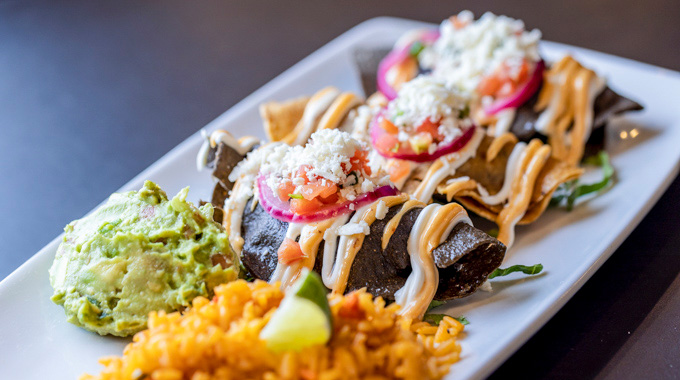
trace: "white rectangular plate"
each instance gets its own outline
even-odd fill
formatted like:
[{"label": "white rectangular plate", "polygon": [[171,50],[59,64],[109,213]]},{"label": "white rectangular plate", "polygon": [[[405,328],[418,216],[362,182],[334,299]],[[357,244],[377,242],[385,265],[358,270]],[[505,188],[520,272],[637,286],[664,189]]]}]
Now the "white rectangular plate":
[{"label": "white rectangular plate", "polygon": [[[582,204],[570,213],[551,209],[534,224],[519,228],[516,244],[506,257],[504,265],[543,263],[546,273],[532,278],[517,276],[493,280],[493,293],[478,292],[469,298],[449,303],[447,312],[453,315],[465,315],[471,322],[462,341],[462,360],[452,368],[451,378],[481,378],[489,374],[557,312],[562,306],[602,264],[629,234],[658,199],[677,174],[680,151],[680,109],[676,104],[680,86],[680,73],[579,48],[546,42],[541,45],[543,57],[554,60],[568,53],[608,78],[610,87],[644,104],[645,111],[628,115],[609,124],[608,148],[617,171],[618,183],[606,193]],[[66,323],[62,308],[52,303],[48,272],[60,240],[58,237],[0,283],[0,378],[73,379],[85,372],[94,373],[101,369],[96,360],[103,355],[120,355],[127,340],[98,336]],[[311,93],[327,85],[361,93],[361,84],[352,58],[355,47],[388,46],[405,30],[426,25],[418,22],[388,18],[379,18],[365,22],[342,35],[285,72],[229,110],[206,127],[209,131],[218,128],[230,130],[237,136],[252,134],[264,137],[257,108],[264,101],[285,99]],[[195,157],[202,141],[196,133],[125,185],[121,190],[139,189],[145,179],[156,181],[170,194],[191,185],[190,198],[195,201],[210,198],[212,183],[207,172],[197,173],[195,166]]]}]

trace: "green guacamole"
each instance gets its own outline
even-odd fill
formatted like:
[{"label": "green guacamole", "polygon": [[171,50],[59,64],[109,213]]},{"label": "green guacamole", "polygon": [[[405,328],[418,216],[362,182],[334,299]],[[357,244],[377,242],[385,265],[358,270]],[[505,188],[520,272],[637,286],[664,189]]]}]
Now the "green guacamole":
[{"label": "green guacamole", "polygon": [[128,336],[146,328],[148,312],[162,310],[169,312],[188,306],[193,298],[200,296],[211,296],[214,286],[237,279],[239,268],[236,257],[230,247],[227,234],[221,226],[213,221],[213,207],[209,203],[199,208],[186,201],[187,187],[171,200],[154,182],[146,181],[142,190],[112,194],[105,204],[91,214],[66,226],[65,233],[50,271],[50,281],[54,290],[53,301],[63,306],[69,322],[102,335]]}]

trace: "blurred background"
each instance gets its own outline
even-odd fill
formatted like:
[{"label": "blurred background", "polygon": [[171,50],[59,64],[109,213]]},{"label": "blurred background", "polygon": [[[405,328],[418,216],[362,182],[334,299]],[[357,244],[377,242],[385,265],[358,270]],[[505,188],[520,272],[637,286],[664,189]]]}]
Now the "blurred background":
[{"label": "blurred background", "polygon": [[[0,221],[0,276],[1,280],[61,232],[64,224],[85,214],[123,184],[194,132],[275,76],[356,24],[376,16],[398,16],[437,23],[460,10],[470,9],[478,16],[487,11],[523,19],[527,27],[541,29],[544,39],[576,45],[680,71],[680,0],[530,1],[274,1],[26,1],[0,0],[0,210],[4,214]],[[680,255],[680,236],[660,224],[680,226],[680,220],[672,208],[657,206],[624,244],[564,309],[493,376],[497,378],[508,376],[564,378],[584,377],[617,378],[655,374],[680,376],[680,361],[677,357],[678,327],[677,314],[680,310]],[[675,204],[680,192],[680,184],[676,180],[659,204]],[[633,253],[654,249],[642,260]],[[627,366],[630,361],[646,363],[645,368]],[[651,248],[647,236],[658,236]]]}]

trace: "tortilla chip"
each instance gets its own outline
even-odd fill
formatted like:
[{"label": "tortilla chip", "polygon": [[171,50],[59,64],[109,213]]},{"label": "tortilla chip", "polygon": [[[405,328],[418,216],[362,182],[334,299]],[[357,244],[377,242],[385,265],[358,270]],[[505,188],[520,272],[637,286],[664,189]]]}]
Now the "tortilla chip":
[{"label": "tortilla chip", "polygon": [[[534,222],[546,209],[555,190],[563,183],[576,179],[582,175],[583,169],[573,166],[567,164],[554,158],[550,158],[541,171],[535,185],[531,203],[518,225],[525,225]],[[484,218],[495,222],[498,215],[501,212],[503,205],[488,205],[483,202],[479,193],[475,190],[467,190],[460,193],[454,197],[459,202],[467,209]]]},{"label": "tortilla chip", "polygon": [[361,78],[364,94],[367,96],[377,91],[377,77],[378,67],[382,59],[389,53],[390,49],[388,48],[380,48],[378,49],[370,47],[372,48],[359,48],[354,51],[354,58]]},{"label": "tortilla chip", "polygon": [[286,136],[293,131],[298,122],[301,120],[305,108],[310,98],[308,97],[301,97],[282,102],[277,102],[273,101],[262,104],[259,109],[264,123],[264,128],[268,138],[272,141],[280,141]]},{"label": "tortilla chip", "polygon": [[578,167],[569,165],[564,162],[550,158],[541,172],[535,186],[532,198],[532,202],[524,215],[518,224],[523,225],[531,223],[537,219],[546,209],[554,192],[561,184],[578,178],[583,174],[584,170]]}]

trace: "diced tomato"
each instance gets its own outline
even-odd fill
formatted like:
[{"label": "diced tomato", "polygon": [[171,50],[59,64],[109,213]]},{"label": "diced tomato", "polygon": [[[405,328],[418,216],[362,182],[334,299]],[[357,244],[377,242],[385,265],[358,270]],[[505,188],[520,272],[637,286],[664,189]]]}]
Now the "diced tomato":
[{"label": "diced tomato", "polygon": [[391,121],[384,117],[380,119],[380,127],[388,133],[393,134],[398,134],[399,130]]},{"label": "diced tomato", "polygon": [[438,130],[439,124],[438,122],[434,122],[428,118],[420,125],[416,127],[415,131],[418,133],[423,132],[428,133],[436,140],[441,140],[442,136],[440,135]]},{"label": "diced tomato", "polygon": [[390,177],[390,181],[397,183],[411,172],[411,166],[409,162],[405,160],[394,159],[389,162],[387,166],[387,171]]},{"label": "diced tomato", "polygon": [[278,250],[278,259],[280,263],[288,265],[302,259],[306,257],[301,248],[299,243],[289,238],[285,238]]},{"label": "diced tomato", "polygon": [[387,70],[386,77],[389,84],[397,91],[404,83],[409,81],[417,76],[419,67],[417,59],[411,56],[407,56],[403,61],[397,63]]},{"label": "diced tomato", "polygon": [[364,318],[364,311],[360,307],[359,302],[359,298],[358,293],[354,292],[347,295],[344,299],[342,303],[338,312],[338,315],[343,318],[350,319],[360,319]]},{"label": "diced tomato", "polygon": [[303,198],[301,199],[291,199],[290,206],[291,211],[296,214],[301,215],[313,213],[319,210],[322,205],[321,201],[316,198],[309,200]]},{"label": "diced tomato", "polygon": [[297,171],[295,175],[297,178],[301,178],[304,179],[305,183],[309,182],[311,178],[308,178],[307,173],[313,169],[310,165],[302,165]]},{"label": "diced tomato", "polygon": [[386,133],[381,135],[374,143],[375,147],[378,151],[384,152],[388,152],[395,151],[399,149],[399,141],[396,135],[388,134]]},{"label": "diced tomato", "polygon": [[354,171],[361,171],[363,170],[366,174],[371,175],[371,170],[368,164],[368,151],[361,150],[357,150],[354,155],[350,160],[350,162],[352,165],[350,169],[347,173]]},{"label": "diced tomato", "polygon": [[469,24],[468,23],[467,21],[460,20],[456,15],[449,17],[449,22],[453,25],[454,29],[461,29]]},{"label": "diced tomato", "polygon": [[491,75],[486,77],[481,80],[477,90],[483,96],[492,96],[496,94],[500,87],[501,87],[502,83],[500,78],[494,75]]},{"label": "diced tomato", "polygon": [[491,96],[501,98],[509,96],[513,94],[531,78],[531,66],[525,59],[519,67],[510,67],[508,64],[504,63],[492,74],[482,79],[478,87],[478,92],[483,96]]},{"label": "diced tomato", "polygon": [[319,180],[321,181],[310,182],[306,184],[301,186],[301,193],[304,199],[309,200],[313,199],[317,197],[328,197],[338,191],[337,185],[331,181],[325,180]]},{"label": "diced tomato", "polygon": [[339,200],[339,194],[340,193],[336,192],[326,197],[319,197],[317,198],[321,203],[325,205],[334,204],[338,202]]},{"label": "diced tomato", "polygon": [[278,195],[281,200],[285,202],[290,198],[289,194],[293,194],[296,190],[296,186],[290,181],[283,181],[279,186],[277,190],[278,190]]}]

